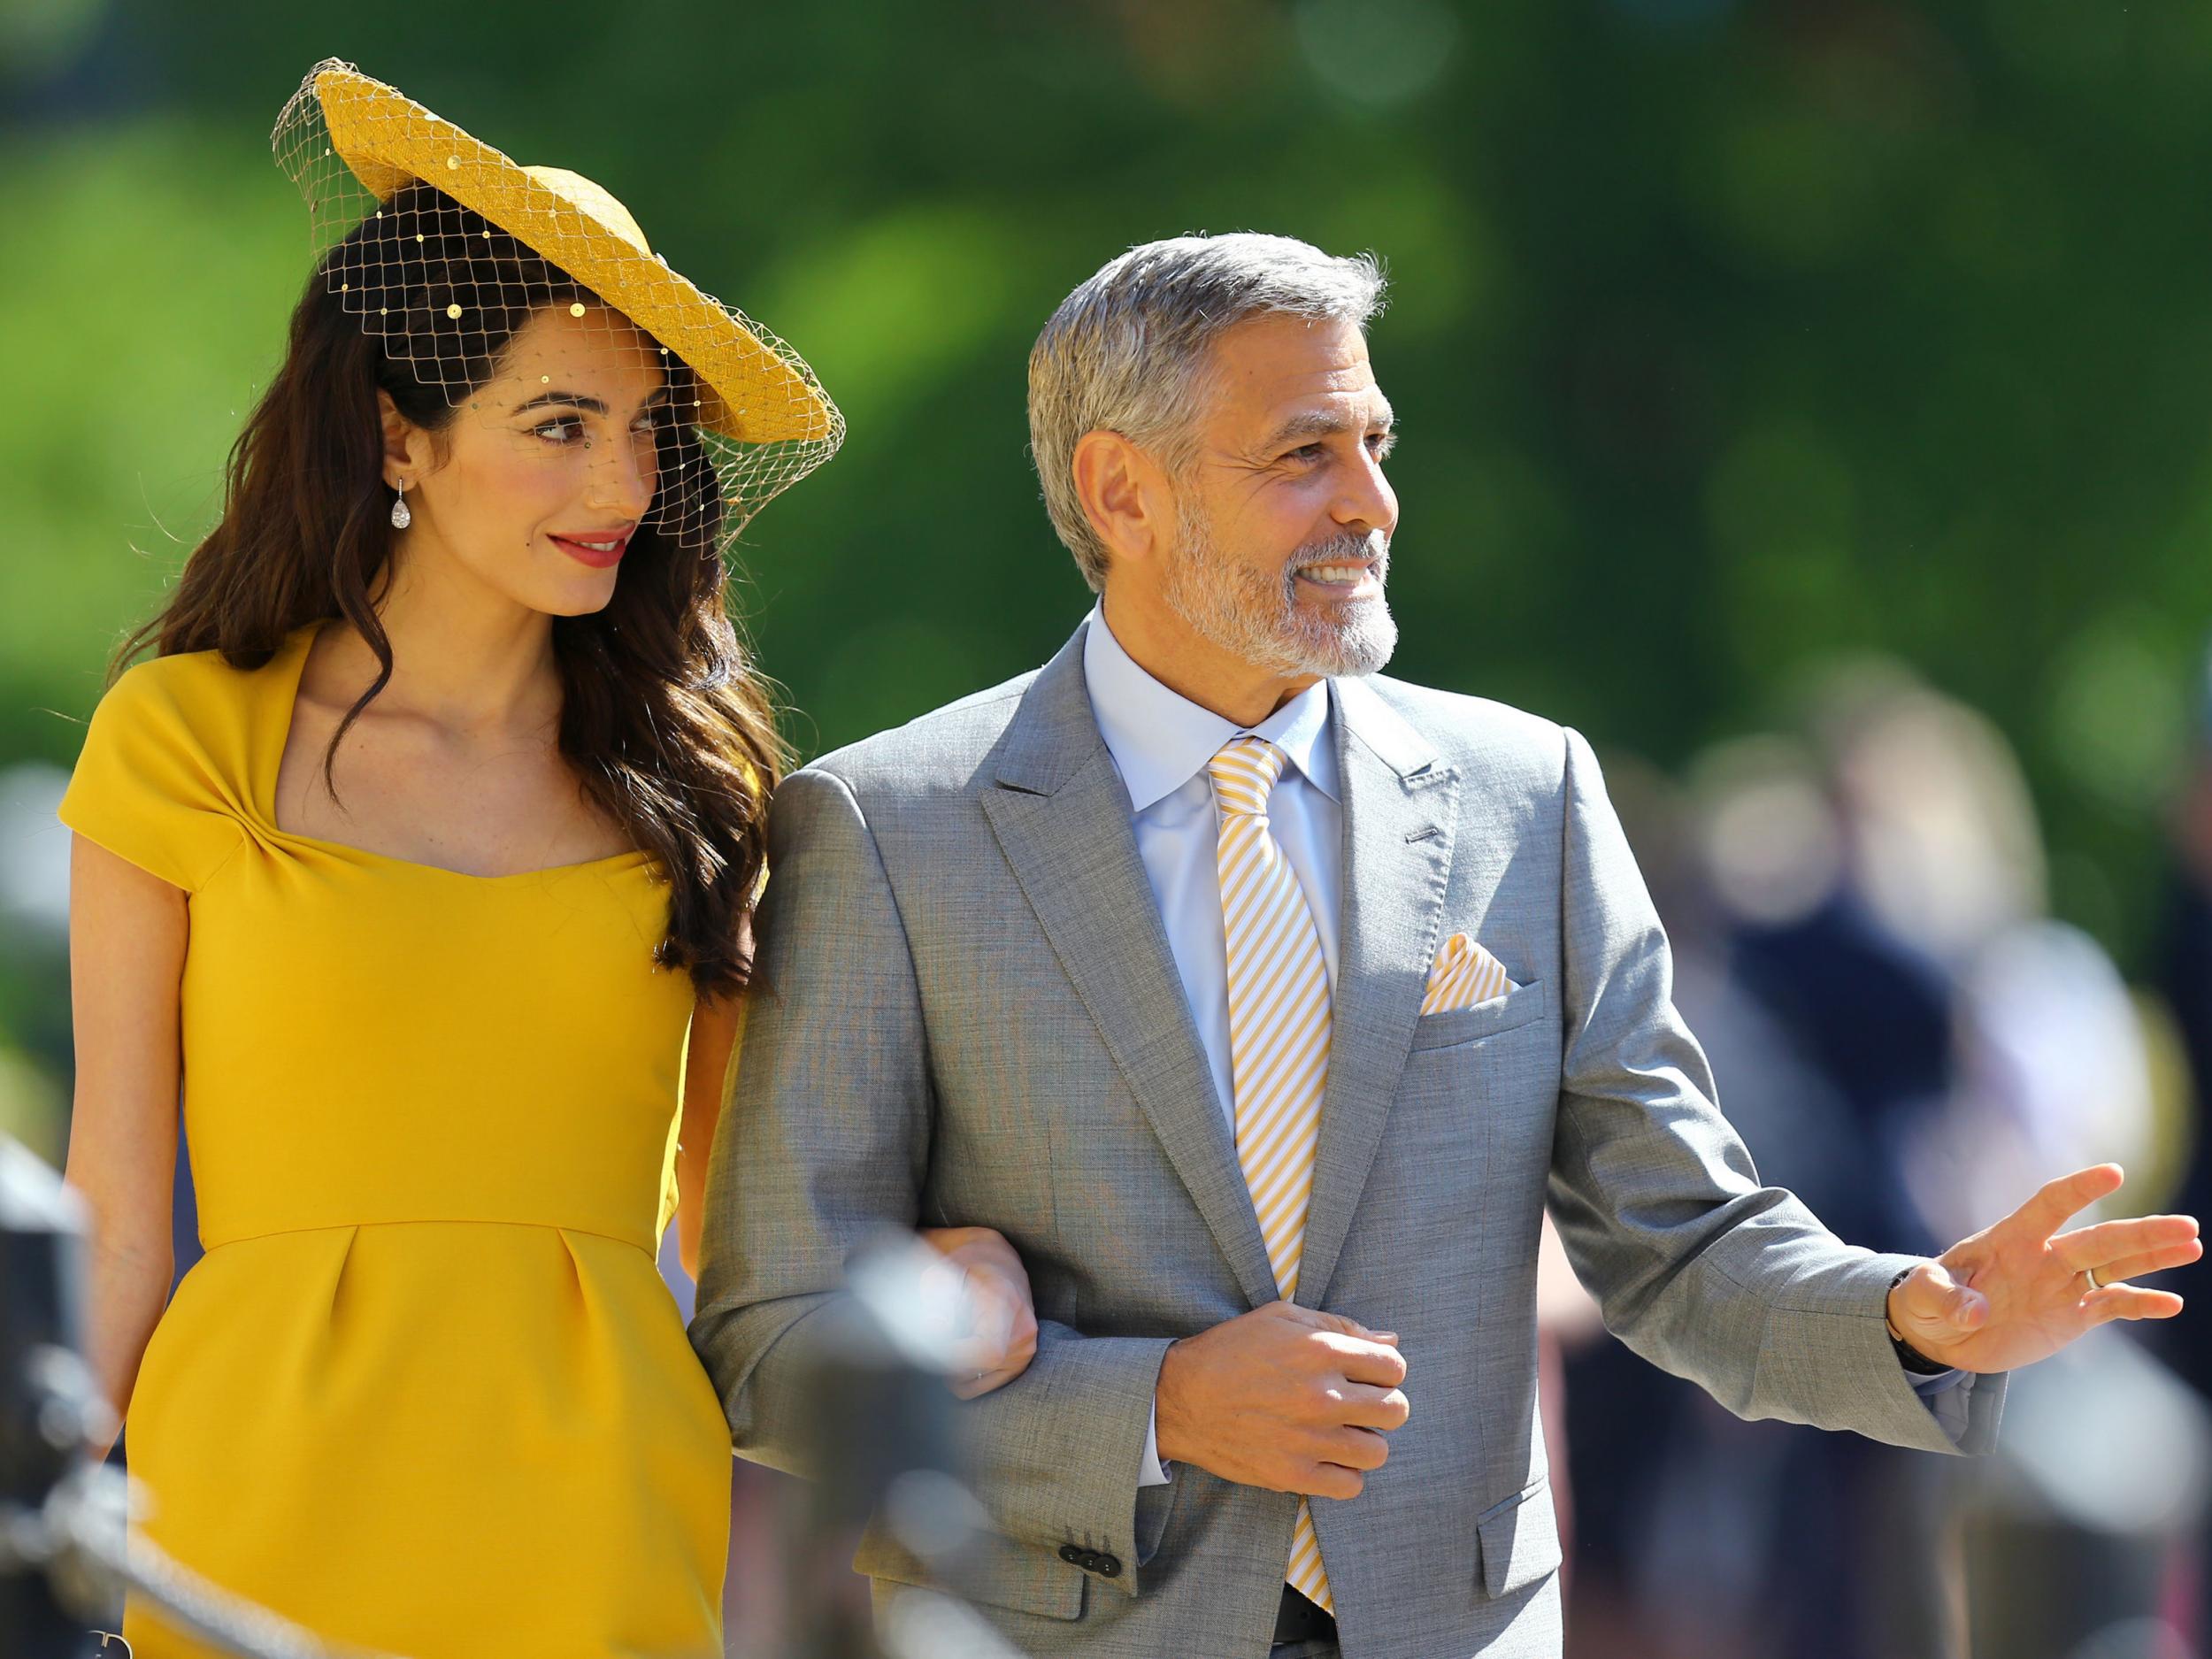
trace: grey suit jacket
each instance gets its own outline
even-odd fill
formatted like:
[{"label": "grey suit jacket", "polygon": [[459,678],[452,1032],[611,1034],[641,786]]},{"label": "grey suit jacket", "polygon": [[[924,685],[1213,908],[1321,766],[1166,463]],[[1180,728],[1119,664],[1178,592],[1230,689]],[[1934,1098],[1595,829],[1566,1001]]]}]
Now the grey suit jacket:
[{"label": "grey suit jacket", "polygon": [[[1268,1258],[1135,842],[1129,802],[1090,711],[1079,635],[1043,670],[830,756],[788,778],[775,797],[757,982],[712,1162],[695,1344],[719,1387],[741,1454],[793,1468],[810,1315],[836,1293],[847,1253],[886,1224],[987,1224],[1014,1241],[1032,1274],[1042,1334],[1026,1374],[963,1410],[979,1490],[997,1531],[964,1588],[1020,1648],[1039,1655],[1263,1656],[1269,1647],[1296,1501],[1181,1466],[1165,1488],[1136,1485],[1158,1366],[1169,1343],[1274,1299]],[[1955,1450],[1907,1380],[1885,1335],[1886,1287],[1909,1259],[1842,1246],[1788,1193],[1763,1186],[1716,1104],[1705,1058],[1671,1006],[1670,952],[1586,744],[1576,733],[1499,705],[1376,678],[1333,684],[1345,829],[1334,1033],[1298,1299],[1402,1334],[1413,1414],[1358,1499],[1312,1503],[1347,1656],[1556,1655],[1558,1545],[1535,1406],[1534,1273],[1545,1203],[1614,1333],[1742,1415],[1851,1429],[1903,1446]],[[1480,1007],[1421,1017],[1426,972],[1440,941],[1463,930],[1499,956],[1518,987]],[[886,1597],[927,1577],[885,1533],[870,1535],[856,1563]],[[1967,1448],[1988,1443],[2002,1386],[1984,1379]]]}]

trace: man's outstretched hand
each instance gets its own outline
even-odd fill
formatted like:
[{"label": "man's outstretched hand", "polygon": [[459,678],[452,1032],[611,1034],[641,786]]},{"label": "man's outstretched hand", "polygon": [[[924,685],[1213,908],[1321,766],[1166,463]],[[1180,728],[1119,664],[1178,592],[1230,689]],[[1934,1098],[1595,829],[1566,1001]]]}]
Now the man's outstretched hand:
[{"label": "man's outstretched hand", "polygon": [[[1888,1294],[1887,1310],[1892,1332],[1928,1359],[1964,1371],[1988,1374],[2012,1370],[2045,1359],[2094,1326],[2116,1319],[2168,1319],[2184,1308],[2179,1295],[2124,1282],[2197,1261],[2203,1252],[2194,1217],[2161,1216],[2106,1222],[2064,1233],[2058,1230],[2080,1210],[2119,1189],[2125,1177],[2118,1165],[2103,1164],[2051,1181],[2012,1215],[1916,1268]],[[2093,1270],[2100,1287],[2093,1289],[2084,1270]]]}]

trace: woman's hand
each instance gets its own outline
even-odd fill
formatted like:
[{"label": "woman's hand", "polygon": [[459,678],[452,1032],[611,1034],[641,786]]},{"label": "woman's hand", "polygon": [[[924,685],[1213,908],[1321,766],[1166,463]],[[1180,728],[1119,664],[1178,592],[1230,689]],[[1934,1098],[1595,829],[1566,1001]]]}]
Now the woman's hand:
[{"label": "woman's hand", "polygon": [[920,1236],[944,1257],[943,1267],[959,1274],[957,1302],[960,1310],[955,1344],[956,1368],[949,1383],[960,1399],[972,1399],[1010,1383],[1027,1368],[1035,1355],[1038,1330],[1029,1279],[1016,1250],[1000,1233],[986,1227],[923,1228]]}]

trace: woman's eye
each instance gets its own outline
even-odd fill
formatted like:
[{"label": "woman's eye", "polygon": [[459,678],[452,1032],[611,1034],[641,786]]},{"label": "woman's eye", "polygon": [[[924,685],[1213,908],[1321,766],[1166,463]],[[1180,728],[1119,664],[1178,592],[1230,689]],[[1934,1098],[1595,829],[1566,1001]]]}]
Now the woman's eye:
[{"label": "woman's eye", "polygon": [[531,429],[532,434],[552,442],[565,444],[581,435],[581,421],[572,418],[546,421]]}]

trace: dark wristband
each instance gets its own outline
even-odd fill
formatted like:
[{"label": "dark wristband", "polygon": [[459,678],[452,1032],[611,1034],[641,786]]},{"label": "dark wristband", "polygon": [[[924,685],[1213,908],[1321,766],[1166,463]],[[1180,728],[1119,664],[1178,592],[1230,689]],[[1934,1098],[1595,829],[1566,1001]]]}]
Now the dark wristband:
[{"label": "dark wristband", "polygon": [[[1908,1372],[1918,1376],[1938,1376],[1950,1371],[1955,1367],[1931,1359],[1921,1354],[1901,1337],[1890,1334],[1890,1339],[1898,1361]],[[1890,1282],[1889,1291],[1892,1292],[1909,1276],[1914,1268],[1908,1267],[1896,1274]],[[1886,1335],[1890,1333],[1886,1294],[1885,1314]]]}]

